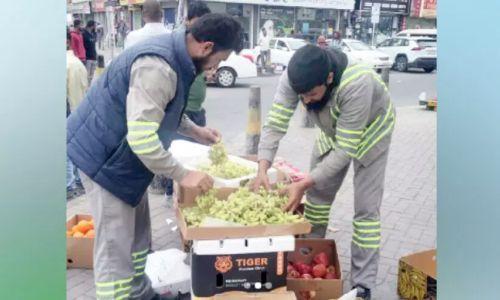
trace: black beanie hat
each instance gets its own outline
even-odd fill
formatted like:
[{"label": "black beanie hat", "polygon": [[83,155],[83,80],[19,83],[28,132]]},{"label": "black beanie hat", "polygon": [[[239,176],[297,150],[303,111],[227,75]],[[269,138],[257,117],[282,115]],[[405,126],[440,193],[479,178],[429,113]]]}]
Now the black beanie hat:
[{"label": "black beanie hat", "polygon": [[291,58],[287,69],[290,85],[296,93],[301,94],[311,90],[318,85],[325,84],[330,70],[330,64],[326,51],[314,45],[306,45],[297,50]]}]

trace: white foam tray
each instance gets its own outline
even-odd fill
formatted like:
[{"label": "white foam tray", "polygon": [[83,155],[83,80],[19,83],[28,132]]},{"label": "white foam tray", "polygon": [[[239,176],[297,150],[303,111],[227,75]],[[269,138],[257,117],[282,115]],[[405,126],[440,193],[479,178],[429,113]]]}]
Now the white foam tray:
[{"label": "white foam tray", "polygon": [[[208,157],[209,148],[210,147],[186,141],[177,140],[171,144],[170,151],[177,160],[184,165],[184,167],[190,170],[200,170],[201,166],[211,163]],[[244,159],[240,157],[232,155],[228,155],[229,160],[247,167],[251,168],[256,171],[248,175],[233,179],[225,179],[217,177],[213,177],[214,181],[214,187],[223,187],[236,188],[241,186],[241,184],[251,179],[255,178],[258,168],[258,163]],[[277,180],[277,170],[274,168],[269,168],[268,173],[269,179],[271,183],[275,183]]]}]

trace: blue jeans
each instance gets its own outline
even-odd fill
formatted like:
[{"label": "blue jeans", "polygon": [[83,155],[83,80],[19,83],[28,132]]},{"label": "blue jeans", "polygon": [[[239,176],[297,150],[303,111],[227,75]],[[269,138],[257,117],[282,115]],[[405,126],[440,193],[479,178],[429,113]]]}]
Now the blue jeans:
[{"label": "blue jeans", "polygon": [[76,183],[81,181],[79,176],[78,171],[76,167],[71,161],[68,156],[67,158],[66,178],[67,184],[67,189],[74,188],[76,188]]}]

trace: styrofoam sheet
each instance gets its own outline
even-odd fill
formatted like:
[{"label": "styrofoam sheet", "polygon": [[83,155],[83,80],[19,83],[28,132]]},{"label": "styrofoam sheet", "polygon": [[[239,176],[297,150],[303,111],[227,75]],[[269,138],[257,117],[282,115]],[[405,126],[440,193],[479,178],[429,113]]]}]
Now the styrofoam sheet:
[{"label": "styrofoam sheet", "polygon": [[252,238],[213,240],[197,240],[193,241],[193,251],[198,255],[217,255],[238,254],[261,253],[280,252],[295,251],[295,237],[291,235],[289,236],[276,236]]}]

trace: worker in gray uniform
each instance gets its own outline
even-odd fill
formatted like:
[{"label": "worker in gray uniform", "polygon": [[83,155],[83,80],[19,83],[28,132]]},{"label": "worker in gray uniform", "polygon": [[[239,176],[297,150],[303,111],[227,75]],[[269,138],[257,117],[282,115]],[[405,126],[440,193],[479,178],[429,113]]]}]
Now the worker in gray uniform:
[{"label": "worker in gray uniform", "polygon": [[310,237],[324,237],[329,220],[330,208],[352,161],[354,169],[354,230],[351,247],[351,279],[352,287],[357,289],[358,298],[371,299],[371,290],[375,285],[378,266],[381,231],[380,220],[380,207],[383,194],[384,178],[392,132],[395,121],[395,112],[386,86],[379,76],[369,67],[357,64],[349,65],[345,54],[335,49],[322,49],[313,45],[307,45],[298,50],[291,59],[287,71],[282,75],[260,139],[258,158],[259,162],[258,175],[253,188],[269,187],[267,171],[271,166],[281,139],[287,132],[290,120],[300,101],[306,107],[308,115],[320,130],[314,146],[311,163],[311,170],[304,180],[290,185],[286,189],[289,199],[285,209],[289,211],[295,210],[306,192],[305,217],[314,225]]},{"label": "worker in gray uniform", "polygon": [[177,31],[152,37],[125,50],[111,62],[102,76],[94,83],[83,101],[68,119],[67,149],[69,157],[80,170],[91,212],[95,220],[94,273],[97,300],[144,300],[159,299],[160,295],[155,295],[151,282],[145,272],[148,254],[151,250],[151,225],[149,211],[147,188],[155,174],[165,175],[183,184],[196,187],[201,191],[206,191],[212,187],[213,179],[205,173],[189,170],[176,160],[168,150],[175,134],[179,132],[203,144],[211,144],[220,140],[220,134],[213,129],[197,126],[184,115],[189,89],[197,74],[215,67],[232,53],[241,51],[242,28],[237,20],[226,14],[207,14],[202,17],[187,31]]}]

